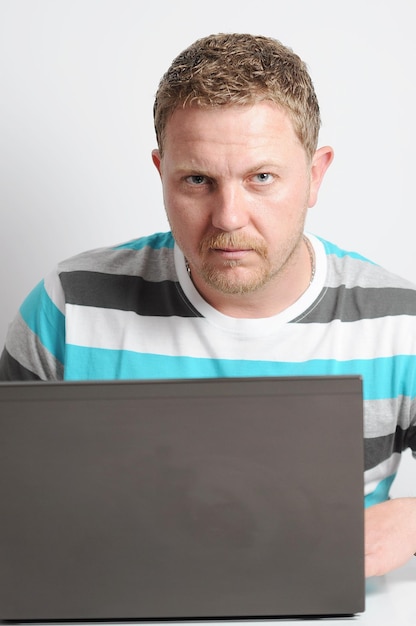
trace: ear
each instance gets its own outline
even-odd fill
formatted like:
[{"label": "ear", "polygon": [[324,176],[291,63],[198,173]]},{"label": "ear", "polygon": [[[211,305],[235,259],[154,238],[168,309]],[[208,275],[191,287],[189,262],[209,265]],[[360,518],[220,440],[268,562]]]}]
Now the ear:
[{"label": "ear", "polygon": [[325,146],[318,149],[313,156],[311,167],[311,182],[310,187],[308,207],[313,207],[317,201],[319,189],[325,174],[331,163],[334,157],[334,150],[329,146]]},{"label": "ear", "polygon": [[162,161],[159,150],[158,149],[154,149],[152,152],[152,159],[155,166],[158,171],[160,176],[161,176],[161,163]]}]

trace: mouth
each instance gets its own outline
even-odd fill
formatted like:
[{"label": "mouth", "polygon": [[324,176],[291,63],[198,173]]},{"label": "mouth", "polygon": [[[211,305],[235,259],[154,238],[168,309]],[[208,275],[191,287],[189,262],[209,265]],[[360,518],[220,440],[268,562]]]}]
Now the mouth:
[{"label": "mouth", "polygon": [[256,263],[258,258],[267,259],[267,248],[264,242],[258,239],[234,233],[219,232],[205,238],[201,241],[199,250],[202,257],[208,262],[218,262],[224,267],[235,267],[240,265],[251,264],[254,257]]},{"label": "mouth", "polygon": [[213,253],[221,257],[225,260],[232,260],[234,261],[243,259],[245,257],[253,251],[251,248],[244,248],[218,247],[214,247],[210,249]]}]

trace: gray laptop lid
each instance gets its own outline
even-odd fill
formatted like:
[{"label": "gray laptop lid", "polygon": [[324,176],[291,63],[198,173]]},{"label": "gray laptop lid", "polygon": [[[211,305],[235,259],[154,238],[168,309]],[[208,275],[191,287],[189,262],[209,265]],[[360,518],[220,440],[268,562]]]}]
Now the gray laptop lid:
[{"label": "gray laptop lid", "polygon": [[0,620],[121,620],[239,618],[351,614],[364,610],[363,525],[363,437],[361,380],[357,377],[306,378],[220,379],[144,382],[0,383]]}]

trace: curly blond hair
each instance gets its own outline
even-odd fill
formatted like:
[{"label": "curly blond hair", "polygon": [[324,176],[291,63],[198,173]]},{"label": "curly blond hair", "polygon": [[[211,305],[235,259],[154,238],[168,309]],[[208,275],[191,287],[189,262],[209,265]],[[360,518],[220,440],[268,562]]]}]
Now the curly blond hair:
[{"label": "curly blond hair", "polygon": [[317,146],[320,123],[319,106],[312,82],[305,64],[292,50],[273,38],[243,34],[216,34],[198,40],[177,56],[161,80],[156,94],[154,106],[154,122],[159,149],[162,155],[166,123],[177,107],[183,106],[213,107],[231,105],[248,105],[264,100],[269,100],[281,106],[290,116],[296,133],[308,156],[312,158]]}]

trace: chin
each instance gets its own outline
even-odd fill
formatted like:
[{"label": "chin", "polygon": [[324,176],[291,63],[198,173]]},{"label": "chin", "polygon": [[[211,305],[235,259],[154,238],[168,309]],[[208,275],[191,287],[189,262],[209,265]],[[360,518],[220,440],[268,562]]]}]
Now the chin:
[{"label": "chin", "polygon": [[[246,276],[236,275],[237,272],[220,270],[212,268],[200,274],[206,284],[211,287],[224,294],[233,295],[240,295],[252,293],[257,291],[263,287],[270,280],[270,276],[264,272],[248,272],[244,271]],[[232,270],[235,268],[229,268]]]}]

